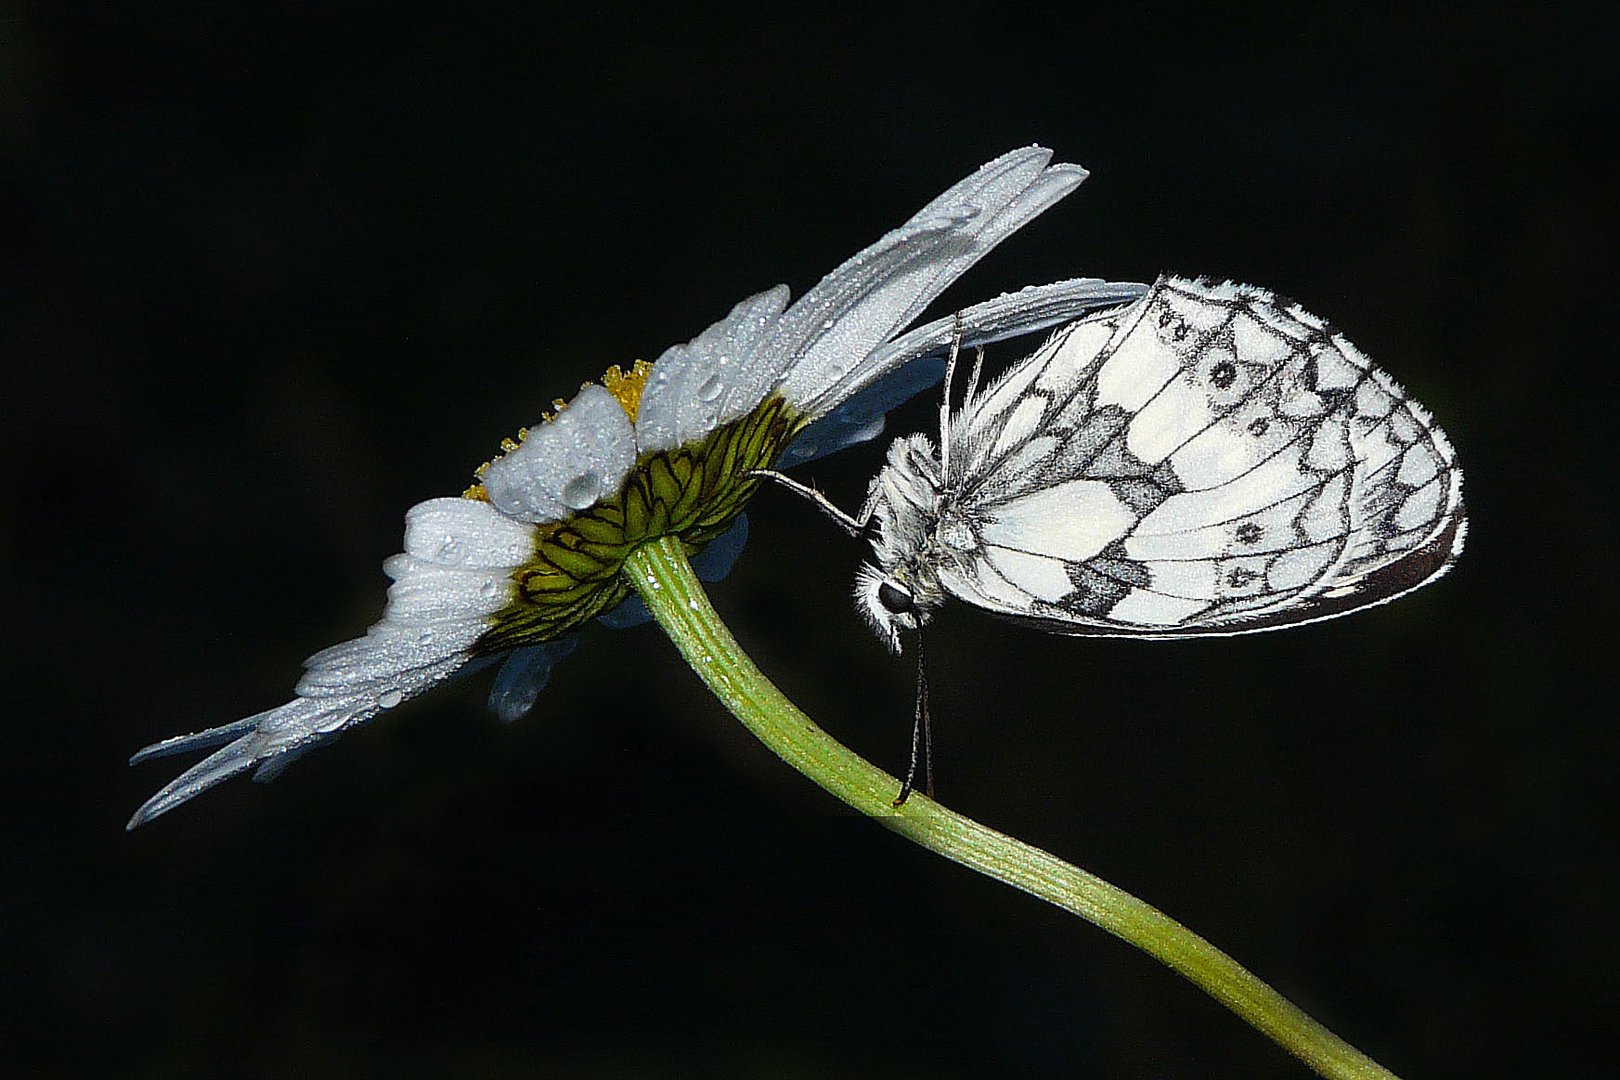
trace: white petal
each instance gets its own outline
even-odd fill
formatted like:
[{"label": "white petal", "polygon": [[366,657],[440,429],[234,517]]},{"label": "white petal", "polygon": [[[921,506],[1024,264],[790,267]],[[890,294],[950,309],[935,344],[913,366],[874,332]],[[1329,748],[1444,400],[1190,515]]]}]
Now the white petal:
[{"label": "white petal", "polygon": [[[1088,174],[1072,164],[1047,167],[1051,152],[1037,146],[1004,154],[933,201],[902,228],[834,271],[788,311],[765,346],[791,353],[794,361],[783,369],[782,391],[787,400],[816,416],[830,410],[872,378],[866,372],[868,356],[917,318],[928,304],[998,244],[1078,186]],[[872,257],[889,245],[904,245],[926,235],[916,258],[888,266]]]},{"label": "white petal", "polygon": [[446,497],[424,501],[406,513],[405,554],[444,565],[475,568],[516,566],[525,561],[534,552],[534,530],[526,524],[511,519],[481,500],[458,497]]},{"label": "white petal", "polygon": [[601,496],[617,492],[634,464],[636,455],[634,432],[630,420],[611,393],[596,384],[589,384],[550,422],[532,427],[518,448],[491,463],[481,478],[491,504],[501,512],[522,522],[541,523],[560,520],[595,503]]},{"label": "white petal", "polygon": [[908,222],[842,264],[783,313],[784,292],[774,290],[747,301],[692,342],[668,350],[655,364],[638,411],[637,440],[642,451],[665,449],[686,443],[752,410],[775,387],[813,419],[825,415],[902,361],[893,355],[881,366],[870,359],[952,282],[1009,235],[1072,190],[1085,178],[1085,171],[1073,165],[1048,166],[1050,151],[1034,146],[996,158],[934,200]]},{"label": "white petal", "polygon": [[407,514],[406,551],[387,560],[386,570],[394,579],[383,618],[361,637],[328,648],[310,656],[293,700],[277,708],[210,730],[159,742],[137,753],[131,763],[226,744],[158,792],[136,812],[128,827],[136,827],[228,778],[260,764],[258,779],[270,779],[294,756],[441,683],[470,659],[470,649],[489,626],[489,619],[509,602],[514,585],[511,573],[533,553],[532,528],[504,518],[482,501],[438,498],[418,505]]},{"label": "white petal", "polygon": [[942,357],[923,357],[896,369],[887,377],[869,385],[800,433],[778,457],[773,467],[784,469],[829,455],[856,444],[876,438],[884,430],[886,414],[924,390],[937,386],[943,378],[946,363]]},{"label": "white petal", "polygon": [[725,409],[737,407],[743,396],[752,395],[752,401],[736,415],[745,413],[760,401],[777,376],[774,370],[761,371],[753,356],[760,337],[781,313],[790,295],[786,286],[778,286],[740,302],[723,318],[687,344],[670,347],[655,363],[637,409],[636,440],[641,451],[671,449],[701,437],[716,428]]}]

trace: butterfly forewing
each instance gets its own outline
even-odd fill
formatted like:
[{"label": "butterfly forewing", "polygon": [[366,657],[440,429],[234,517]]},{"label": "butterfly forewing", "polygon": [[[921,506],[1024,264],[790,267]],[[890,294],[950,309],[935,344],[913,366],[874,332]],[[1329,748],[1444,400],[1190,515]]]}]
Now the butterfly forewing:
[{"label": "butterfly forewing", "polygon": [[1138,303],[1073,323],[963,406],[952,425],[954,449],[942,501],[941,538],[953,557],[940,560],[939,577],[949,592],[996,612],[1073,634],[1174,636],[1243,633],[1325,618],[1402,594],[1445,570],[1460,549],[1464,530],[1460,476],[1451,447],[1425,410],[1323,320],[1260,288],[1163,278]]}]

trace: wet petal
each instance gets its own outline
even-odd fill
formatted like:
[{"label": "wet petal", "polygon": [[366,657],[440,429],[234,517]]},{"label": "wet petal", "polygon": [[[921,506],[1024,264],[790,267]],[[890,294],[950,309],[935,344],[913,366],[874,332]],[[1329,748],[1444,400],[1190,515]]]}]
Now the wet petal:
[{"label": "wet petal", "polygon": [[721,422],[722,412],[731,406],[739,387],[758,388],[752,404],[757,404],[776,377],[774,371],[758,372],[754,353],[759,340],[783,310],[790,294],[786,286],[777,286],[738,303],[728,315],[687,344],[670,347],[655,363],[637,409],[636,439],[641,452],[671,449],[705,436]]},{"label": "wet petal", "polygon": [[487,628],[489,618],[509,603],[513,587],[510,573],[533,552],[532,528],[504,517],[487,503],[468,499],[435,499],[413,508],[407,516],[405,553],[389,558],[385,570],[395,578],[383,618],[362,637],[319,651],[307,661],[292,702],[211,730],[161,741],[135,754],[130,763],[224,745],[167,785],[141,807],[128,824],[133,829],[220,782],[258,765],[257,779],[269,780],[297,755],[441,683],[470,659],[471,648]]},{"label": "wet petal", "polygon": [[534,523],[556,521],[594,504],[601,496],[617,492],[636,461],[635,429],[617,400],[603,387],[590,383],[552,421],[533,426],[517,448],[491,463],[480,478],[492,506],[516,520]]},{"label": "wet petal", "polygon": [[767,344],[790,352],[793,358],[783,369],[781,389],[787,400],[813,416],[825,415],[881,374],[870,367],[869,356],[913,321],[944,290],[998,244],[1078,186],[1088,174],[1076,165],[1047,166],[1051,151],[1032,146],[999,157],[934,201],[898,232],[944,228],[942,240],[927,258],[896,270],[872,272],[863,263],[865,252],[843,265],[787,311]]},{"label": "wet petal", "polygon": [[1001,241],[1073,189],[1087,176],[1084,170],[1072,165],[1048,166],[1050,151],[1032,146],[996,158],[928,204],[909,221],[841,265],[784,312],[785,291],[779,288],[745,302],[691,343],[668,350],[655,364],[638,412],[637,439],[642,452],[681,446],[751,411],[775,388],[791,403],[814,418],[828,414],[886,371],[873,367],[868,357],[918,316],[933,299]]},{"label": "wet petal", "polygon": [[886,413],[925,390],[938,385],[944,376],[945,360],[940,356],[920,359],[893,370],[887,377],[867,386],[826,416],[809,426],[778,457],[774,467],[783,469],[817,459],[877,437],[884,430]]},{"label": "wet petal", "polygon": [[[1144,283],[1112,282],[1091,278],[1079,278],[1023,288],[968,307],[959,313],[963,336],[963,348],[977,347],[1069,322],[1093,310],[1133,303],[1149,290]],[[945,355],[952,341],[959,316],[954,314],[932,321],[890,342],[873,354],[870,365],[873,372],[888,372],[928,354]]]}]

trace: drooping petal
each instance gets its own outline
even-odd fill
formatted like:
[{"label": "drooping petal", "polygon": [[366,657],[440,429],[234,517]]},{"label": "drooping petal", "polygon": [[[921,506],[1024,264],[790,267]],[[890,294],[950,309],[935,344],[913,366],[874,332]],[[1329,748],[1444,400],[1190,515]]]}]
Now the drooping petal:
[{"label": "drooping petal", "polygon": [[616,493],[636,461],[635,432],[627,415],[612,394],[597,384],[588,384],[554,419],[531,428],[520,446],[488,465],[481,478],[491,504],[507,516],[531,523],[555,522],[594,504],[601,496]]},{"label": "drooping petal", "polygon": [[487,503],[463,498],[443,498],[421,503],[407,514],[405,552],[388,559],[384,570],[394,579],[383,618],[362,637],[325,649],[309,658],[292,702],[220,727],[159,742],[135,754],[130,763],[226,744],[185,772],[146,802],[129,821],[130,829],[144,823],[230,777],[260,764],[260,779],[271,779],[292,757],[437,685],[466,663],[489,618],[510,602],[514,588],[511,573],[533,553],[533,528],[504,516]]},{"label": "drooping petal", "polygon": [[713,582],[722,580],[730,573],[748,540],[750,528],[747,513],[739,515],[727,531],[711,542],[692,558],[691,563],[696,576],[702,581]]},{"label": "drooping petal", "polygon": [[[777,460],[775,468],[790,468],[877,437],[884,429],[884,414],[942,380],[945,362],[959,319],[955,314],[931,322],[890,342],[869,356],[869,366],[860,373],[864,379],[879,374],[799,435]],[[1032,286],[968,307],[959,314],[964,350],[1069,322],[1090,310],[1132,303],[1148,290],[1146,284],[1105,282],[1098,279],[1072,279],[1041,286]]]},{"label": "drooping petal", "polygon": [[945,372],[944,350],[940,350],[941,355],[924,357],[894,369],[884,378],[870,384],[799,434],[778,457],[773,467],[785,469],[830,455],[854,445],[874,439],[883,432],[887,413],[923,391],[939,384]]},{"label": "drooping petal", "polygon": [[516,650],[507,656],[495,678],[488,700],[489,707],[503,723],[512,723],[522,718],[532,709],[549,680],[551,672],[556,664],[575,651],[579,643],[579,635],[571,634],[560,638]]},{"label": "drooping petal", "polygon": [[[971,348],[1027,334],[1071,321],[1090,311],[1132,303],[1148,292],[1149,286],[1142,283],[1112,282],[1091,278],[1076,278],[1020,289],[968,307],[959,313],[963,348]],[[892,340],[872,354],[868,367],[860,373],[868,380],[877,379],[919,357],[947,352],[952,342],[959,315],[951,315],[932,321]],[[849,391],[847,384],[834,388],[837,396]]]}]

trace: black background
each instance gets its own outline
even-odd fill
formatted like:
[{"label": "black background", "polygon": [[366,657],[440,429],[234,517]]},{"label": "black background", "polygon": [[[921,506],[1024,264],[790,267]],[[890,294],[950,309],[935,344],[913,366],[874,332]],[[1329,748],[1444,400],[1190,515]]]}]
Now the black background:
[{"label": "black background", "polygon": [[[136,746],[285,701],[302,657],[375,619],[407,506],[461,488],[502,437],[603,369],[689,338],[745,294],[783,280],[799,291],[992,155],[1036,140],[1093,169],[1091,181],[988,258],[934,310],[1077,273],[1147,281],[1163,269],[1265,283],[1332,319],[1438,414],[1467,467],[1472,545],[1454,575],[1399,604],[1288,634],[1162,646],[1049,639],[954,606],[931,638],[945,802],[1095,870],[1190,924],[1387,1066],[1410,1076],[1604,1075],[1612,1065],[1616,950],[1609,631],[1614,603],[1612,252],[1616,43],[1572,13],[1400,15],[1349,5],[1067,10],[1061,21],[968,4],[770,16],[408,5],[105,6],[92,15],[0,5],[3,268],[6,821],[0,939],[7,1071],[145,1076],[443,1075],[1298,1076],[1306,1070],[1154,961],[1056,910],[948,865],[834,805],[741,732],[652,629],[592,632],[524,723],[502,728],[481,707],[487,676],[446,688],[302,761],[271,788],[236,781],[129,837],[122,822],[173,770],[122,765]],[[753,504],[754,542],[714,600],[767,673],[842,740],[898,768],[909,721],[910,672],[869,638],[847,601],[860,550],[788,497],[769,492]],[[843,504],[857,502],[881,452],[871,445],[807,470]],[[906,431],[931,421],[922,402],[894,419]]]}]

